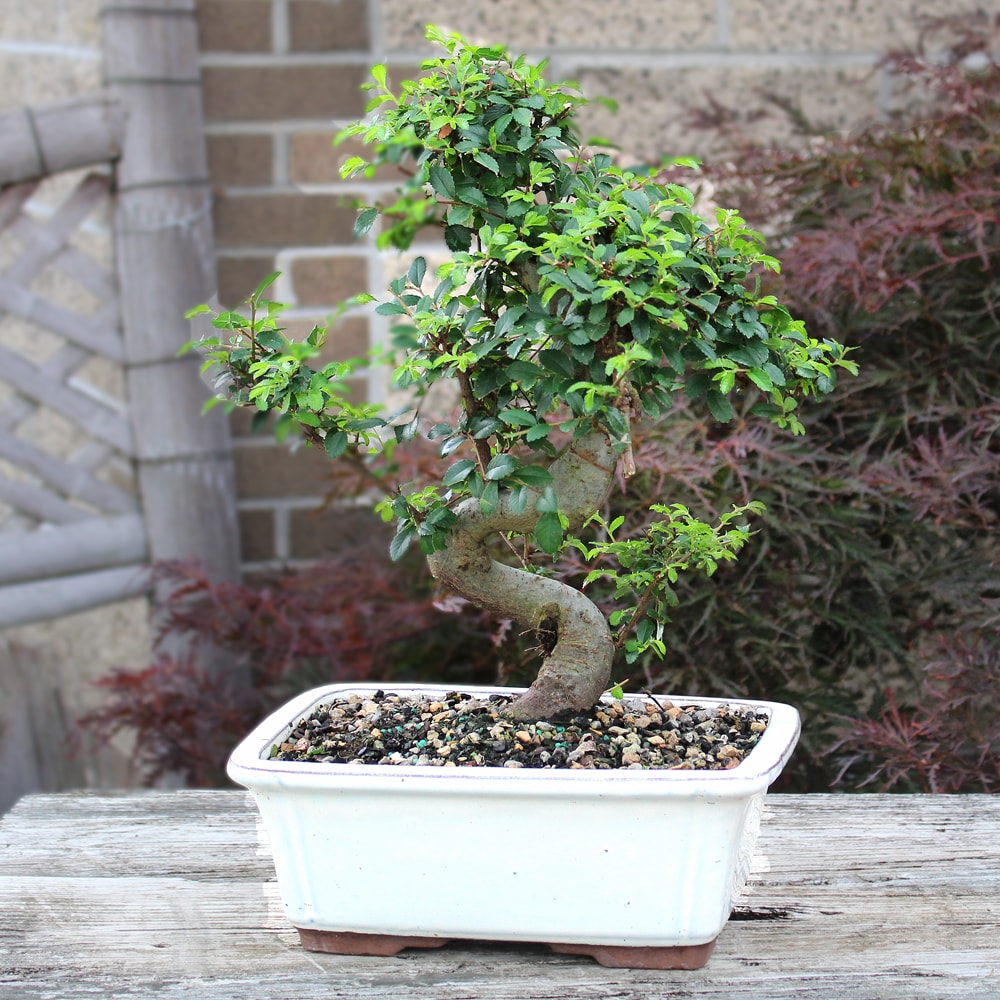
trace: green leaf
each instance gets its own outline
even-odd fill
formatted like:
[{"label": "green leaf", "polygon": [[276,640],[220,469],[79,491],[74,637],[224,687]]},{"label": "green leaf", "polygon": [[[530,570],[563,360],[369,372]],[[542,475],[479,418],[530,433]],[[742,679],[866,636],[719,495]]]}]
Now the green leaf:
[{"label": "green leaf", "polygon": [[498,414],[499,418],[507,424],[511,426],[532,427],[537,422],[535,416],[527,411],[515,408],[503,410]]},{"label": "green leaf", "polygon": [[384,302],[376,307],[375,312],[380,315],[406,315],[406,310],[399,302]]},{"label": "green leaf", "polygon": [[456,196],[456,188],[454,179],[450,172],[444,167],[440,165],[435,165],[430,168],[429,174],[430,182],[434,190],[450,200],[455,200]]},{"label": "green leaf", "polygon": [[475,461],[468,459],[464,459],[455,463],[447,470],[442,478],[442,485],[447,486],[451,486],[463,481],[469,476],[476,466]]},{"label": "green leaf", "polygon": [[574,362],[561,351],[554,349],[547,349],[539,353],[538,359],[545,368],[565,378],[572,378],[575,371]]},{"label": "green leaf", "polygon": [[554,489],[550,486],[546,486],[542,493],[536,501],[535,505],[535,509],[542,513],[558,513],[558,500]]},{"label": "green leaf", "polygon": [[473,231],[468,227],[457,225],[449,225],[445,227],[444,234],[445,243],[449,250],[456,252],[463,252],[469,250],[471,246]]},{"label": "green leaf", "polygon": [[774,386],[784,386],[786,382],[785,376],[781,369],[772,363],[763,364],[763,369],[770,378]]},{"label": "green leaf", "polygon": [[499,501],[499,484],[494,480],[486,483],[484,487],[480,501],[481,508],[485,514],[489,514],[494,511]]},{"label": "green leaf", "polygon": [[259,346],[270,352],[277,353],[283,351],[287,345],[287,341],[278,331],[269,329],[264,329],[257,332],[256,336],[256,340]]},{"label": "green leaf", "polygon": [[553,478],[549,470],[541,466],[535,465],[526,465],[519,468],[513,473],[511,478],[520,483],[533,487],[544,487],[550,485]]},{"label": "green leaf", "polygon": [[395,562],[399,560],[407,550],[415,534],[415,530],[412,524],[408,522],[403,524],[391,541],[389,551],[391,560]]},{"label": "green leaf", "polygon": [[698,298],[691,300],[691,304],[699,307],[711,315],[715,313],[721,301],[721,297],[715,293],[704,293]]},{"label": "green leaf", "polygon": [[484,209],[488,207],[485,195],[477,186],[467,184],[455,193],[460,201],[473,206]]},{"label": "green leaf", "polygon": [[255,299],[259,299],[262,294],[277,278],[282,273],[279,271],[274,271],[261,281],[252,294],[251,298]]},{"label": "green leaf", "polygon": [[500,453],[493,458],[488,465],[485,472],[485,478],[488,480],[498,480],[506,477],[519,466],[515,458],[509,454],[505,453]]},{"label": "green leaf", "polygon": [[348,442],[348,436],[346,432],[341,431],[327,433],[324,439],[324,447],[326,451],[331,458],[336,458],[343,454],[346,449]]},{"label": "green leaf", "polygon": [[554,554],[561,549],[563,541],[563,529],[561,520],[557,512],[548,511],[541,514],[535,528],[535,538],[540,548],[547,553]]},{"label": "green leaf", "polygon": [[415,287],[419,288],[424,278],[426,271],[426,261],[424,257],[419,256],[414,259],[409,268],[407,274],[408,281]]},{"label": "green leaf", "polygon": [[713,417],[717,420],[724,423],[732,420],[733,416],[733,410],[727,398],[720,392],[716,389],[709,389],[706,395],[708,407]]},{"label": "green leaf", "polygon": [[367,162],[360,156],[352,156],[342,163],[340,169],[341,178],[348,179],[367,166]]},{"label": "green leaf", "polygon": [[508,505],[511,512],[516,515],[520,515],[526,509],[528,497],[528,488],[522,485],[514,488],[510,491]]},{"label": "green leaf", "polygon": [[500,169],[497,160],[489,154],[481,151],[474,154],[473,159],[489,170],[493,173],[499,175]]},{"label": "green leaf", "polygon": [[378,215],[378,208],[367,208],[360,212],[354,225],[353,234],[355,238],[360,238],[366,234],[372,227]]}]

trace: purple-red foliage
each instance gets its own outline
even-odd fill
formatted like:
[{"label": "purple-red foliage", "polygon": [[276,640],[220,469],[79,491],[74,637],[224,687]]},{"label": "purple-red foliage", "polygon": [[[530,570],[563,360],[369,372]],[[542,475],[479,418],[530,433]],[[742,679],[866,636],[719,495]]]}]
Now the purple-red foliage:
[{"label": "purple-red foliage", "polygon": [[[707,171],[723,202],[739,204],[784,264],[774,288],[815,336],[831,335],[856,347],[861,377],[843,381],[830,402],[801,408],[808,435],[796,439],[752,418],[750,394],[729,426],[699,417],[681,400],[663,419],[638,428],[635,445],[640,473],[609,497],[607,515],[623,514],[640,529],[650,503],[681,501],[705,517],[753,497],[768,504],[759,532],[739,561],[706,578],[682,577],[665,659],[636,663],[632,687],[786,699],[804,708],[805,730],[788,781],[801,790],[828,788],[849,753],[844,782],[867,787],[996,790],[997,651],[985,638],[969,647],[965,636],[991,636],[997,621],[1000,520],[1000,71],[991,45],[998,23],[976,18],[936,23],[927,47],[950,58],[898,52],[885,62],[911,106],[891,122],[848,135],[819,136],[787,150],[740,143],[739,167]],[[485,620],[469,609],[440,618],[422,562],[393,567],[367,554],[242,585],[210,585],[190,567],[165,567],[186,597],[166,607],[164,651],[179,637],[227,653],[249,684],[161,653],[145,671],[120,671],[107,681],[112,703],[96,720],[107,731],[131,725],[139,730],[139,754],[155,772],[181,772],[192,785],[217,782],[227,751],[247,727],[295,688],[332,678],[490,680],[499,672],[523,683],[530,651],[504,628],[503,670]],[[397,481],[439,478],[441,465],[432,442],[422,449],[403,448],[369,465],[349,456],[332,467],[333,500],[355,498],[376,483],[387,493]],[[848,743],[832,754],[843,716],[859,719]],[[567,578],[580,582],[587,568],[569,559]],[[872,699],[886,685],[894,692],[881,708]],[[608,605],[598,580],[588,592]]]},{"label": "purple-red foliage", "polygon": [[323,561],[305,569],[265,573],[245,584],[213,581],[196,562],[163,562],[156,567],[157,582],[170,592],[160,611],[153,663],[141,670],[118,668],[98,683],[110,695],[106,706],[79,721],[105,740],[124,728],[136,731],[136,757],[150,783],[168,774],[179,775],[192,787],[209,787],[222,782],[227,754],[251,726],[295,692],[307,686],[328,682],[400,679],[420,673],[423,657],[430,657],[441,675],[483,680],[483,659],[493,647],[483,619],[470,607],[448,617],[445,630],[421,565],[394,566],[365,550],[340,559]]},{"label": "purple-red foliage", "polygon": [[834,746],[833,753],[842,760],[840,778],[855,776],[858,787],[873,786],[876,790],[941,793],[1000,793],[1000,644],[982,638],[971,644],[960,641],[942,644],[941,658],[928,664],[921,687],[921,704],[908,710],[901,707],[892,691],[885,692],[885,705],[876,717],[848,721],[849,733]]},{"label": "purple-red foliage", "polygon": [[[889,683],[894,692],[881,717],[859,724],[852,734],[855,756],[847,780],[873,780],[897,788],[912,769],[911,787],[982,788],[988,780],[972,761],[969,708],[978,697],[982,712],[1000,714],[990,657],[969,654],[964,637],[996,629],[1000,525],[1000,71],[996,49],[1000,18],[982,15],[927,21],[919,50],[892,54],[884,61],[903,109],[890,121],[846,135],[812,133],[799,117],[804,140],[792,148],[763,147],[740,135],[738,166],[707,171],[722,200],[736,200],[750,221],[766,232],[783,272],[764,278],[816,336],[834,336],[855,348],[862,375],[843,383],[831,403],[809,409],[805,447],[766,432],[767,462],[758,464],[755,441],[713,481],[725,491],[750,494],[769,503],[760,562],[739,564],[727,584],[742,606],[727,610],[724,598],[713,598],[713,622],[700,626],[737,666],[748,637],[758,657],[767,652],[765,615],[778,616],[769,648],[783,667],[790,698],[809,708],[804,744],[820,770],[836,709],[864,717],[873,691]],[[734,440],[742,435],[737,426],[705,437]],[[716,123],[739,122],[716,105]],[[942,653],[929,652],[931,635],[939,635]],[[935,763],[931,742],[949,763]],[[697,646],[711,661],[712,643]]]}]

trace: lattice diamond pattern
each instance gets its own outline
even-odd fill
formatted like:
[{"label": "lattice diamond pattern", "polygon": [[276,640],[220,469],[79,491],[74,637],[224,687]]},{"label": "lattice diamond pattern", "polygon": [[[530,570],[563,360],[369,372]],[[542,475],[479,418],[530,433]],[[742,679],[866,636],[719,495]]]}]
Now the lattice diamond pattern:
[{"label": "lattice diamond pattern", "polygon": [[0,193],[0,533],[29,530],[45,525],[69,524],[104,515],[139,512],[131,466],[132,434],[125,402],[122,340],[107,221],[110,210],[110,175],[93,172],[83,177],[64,175],[9,187]]}]

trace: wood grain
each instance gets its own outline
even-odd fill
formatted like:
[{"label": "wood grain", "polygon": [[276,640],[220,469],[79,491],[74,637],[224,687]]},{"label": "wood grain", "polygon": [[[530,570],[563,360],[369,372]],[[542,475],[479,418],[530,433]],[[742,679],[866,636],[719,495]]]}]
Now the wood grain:
[{"label": "wood grain", "polygon": [[[281,912],[267,844],[250,799],[245,793],[184,791],[126,795],[70,794],[27,797],[0,824],[0,996],[30,1000],[82,996],[270,1000],[404,1000],[515,1000],[686,997],[785,1000],[993,1000],[1000,995],[1000,798],[985,796],[771,796],[749,886],[706,968],[691,973],[604,969],[587,959],[555,955],[542,945],[455,942],[440,949],[405,952],[394,958],[344,957],[305,953]],[[581,871],[581,878],[656,878],[656,845],[640,844],[641,860],[601,874]]]}]

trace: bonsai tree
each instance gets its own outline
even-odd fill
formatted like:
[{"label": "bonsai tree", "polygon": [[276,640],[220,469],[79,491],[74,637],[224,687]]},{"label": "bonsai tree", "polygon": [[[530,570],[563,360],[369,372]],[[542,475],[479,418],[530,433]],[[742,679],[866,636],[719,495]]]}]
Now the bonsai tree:
[{"label": "bonsai tree", "polygon": [[[620,537],[621,519],[606,523],[599,512],[617,477],[635,472],[630,442],[634,421],[663,413],[679,392],[705,406],[707,418],[728,422],[734,392],[760,396],[753,413],[799,434],[798,398],[833,391],[838,369],[856,370],[838,342],[814,340],[777,300],[760,292],[755,274],[778,266],[735,210],[716,210],[711,224],[698,214],[691,191],[651,170],[619,168],[607,153],[583,148],[574,121],[585,100],[573,85],[547,85],[539,68],[497,46],[477,46],[431,27],[427,36],[446,50],[394,94],[382,66],[374,67],[369,118],[342,133],[363,138],[372,155],[344,163],[346,177],[394,163],[409,176],[394,205],[363,207],[355,229],[360,236],[384,217],[380,245],[407,249],[418,231],[440,226],[451,258],[433,273],[418,256],[374,310],[393,319],[394,385],[413,394],[411,407],[393,415],[347,400],[344,379],[362,360],[313,365],[325,333],[317,327],[304,343],[287,340],[280,327],[280,306],[264,297],[272,276],[250,297],[247,312],[223,312],[212,320],[220,335],[200,342],[228,400],[277,414],[279,435],[293,429],[334,457],[397,446],[425,432],[451,461],[438,483],[400,489],[377,507],[396,527],[392,557],[417,542],[441,586],[535,633],[543,659],[535,682],[510,708],[515,717],[539,719],[591,708],[610,684],[616,653],[631,661],[649,648],[660,651],[678,572],[690,568],[712,573],[721,561],[732,559],[749,537],[747,516],[761,509],[754,501],[735,508],[714,524],[702,523],[680,504],[661,503],[640,537]],[[545,567],[570,545],[579,548],[594,565],[583,586],[599,575],[611,579],[620,605],[607,620],[583,592],[552,578]],[[455,387],[457,417],[427,421],[422,412],[428,388],[444,380]]]}]

